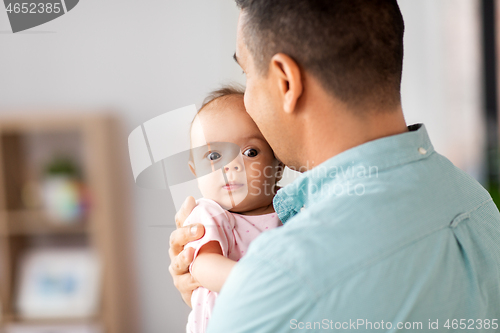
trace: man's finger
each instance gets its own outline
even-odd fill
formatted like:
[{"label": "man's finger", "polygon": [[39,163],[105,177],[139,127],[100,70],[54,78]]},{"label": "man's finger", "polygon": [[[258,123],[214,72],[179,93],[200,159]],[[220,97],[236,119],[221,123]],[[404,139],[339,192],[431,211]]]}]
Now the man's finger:
[{"label": "man's finger", "polygon": [[177,228],[178,228],[182,227],[185,220],[189,215],[196,205],[196,202],[193,196],[188,196],[183,203],[181,207],[175,216],[175,220]]},{"label": "man's finger", "polygon": [[169,266],[169,271],[173,279],[174,285],[179,291],[183,300],[188,306],[192,307],[191,302],[191,297],[193,290],[201,286],[188,271],[189,265],[193,259],[194,253],[194,248],[188,248],[179,255],[173,257],[172,263]]},{"label": "man's finger", "polygon": [[192,276],[191,274],[187,273],[186,274],[178,275],[173,275],[174,285],[181,293],[190,293],[197,288],[201,286]]},{"label": "man's finger", "polygon": [[192,308],[191,299],[192,294],[194,290],[201,286],[192,276],[191,274],[186,274],[182,276],[182,281],[180,285],[184,286],[183,290],[180,290],[181,296],[184,301],[188,306]]},{"label": "man's finger", "polygon": [[184,302],[191,308],[192,308],[191,299],[191,297],[192,293],[186,294],[188,293],[181,293],[181,296]]},{"label": "man's finger", "polygon": [[201,286],[190,274],[186,274],[181,276],[181,279],[178,285],[184,287],[180,291],[181,296],[184,301],[188,306],[192,308],[191,300],[192,292],[196,289]]},{"label": "man's finger", "polygon": [[200,238],[204,235],[205,231],[203,224],[195,224],[188,226],[177,229],[172,232],[170,236],[170,249],[173,255],[175,256],[181,252],[186,244],[192,241],[196,240]]},{"label": "man's finger", "polygon": [[186,280],[184,285],[185,291],[186,292],[193,293],[191,292],[199,287],[201,287],[200,283],[190,274],[185,274]]},{"label": "man's finger", "polygon": [[169,251],[169,255],[171,255],[171,263],[169,267],[169,270],[172,275],[179,275],[183,274],[188,273],[188,269],[193,259],[194,253],[194,249],[189,247],[183,251],[178,255],[172,257],[170,250]]},{"label": "man's finger", "polygon": [[188,273],[180,275],[173,274],[172,266],[169,266],[170,273],[173,278],[174,285],[179,291],[184,302],[190,307],[192,307],[191,302],[191,297],[193,290],[194,290],[201,286],[192,276],[192,275]]}]

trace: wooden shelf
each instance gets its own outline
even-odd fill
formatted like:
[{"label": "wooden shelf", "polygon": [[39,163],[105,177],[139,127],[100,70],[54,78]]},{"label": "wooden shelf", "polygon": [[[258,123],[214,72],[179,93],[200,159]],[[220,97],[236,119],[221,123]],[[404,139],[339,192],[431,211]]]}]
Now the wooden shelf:
[{"label": "wooden shelf", "polygon": [[[103,327],[103,333],[140,333],[136,288],[130,243],[131,231],[130,191],[125,177],[130,177],[126,149],[127,138],[118,119],[110,114],[77,115],[73,112],[51,115],[40,112],[38,116],[18,116],[0,117],[0,332],[4,331],[5,327],[12,324],[47,325],[97,324]],[[19,316],[16,305],[22,279],[23,255],[45,247],[62,249],[84,247],[96,252],[102,267],[96,316],[84,318],[67,318],[27,319]],[[57,154],[65,155],[77,165],[81,172],[77,181],[82,183],[89,198],[87,216],[73,223],[59,223],[50,218],[44,211],[27,208],[41,206],[37,200],[29,201],[29,184],[41,183],[47,167]]]},{"label": "wooden shelf", "polygon": [[8,235],[26,235],[49,234],[85,234],[89,232],[88,224],[83,218],[74,222],[69,222],[65,223],[51,220],[44,211],[18,210],[20,211],[8,211],[4,213],[7,223],[7,229],[3,231]]}]

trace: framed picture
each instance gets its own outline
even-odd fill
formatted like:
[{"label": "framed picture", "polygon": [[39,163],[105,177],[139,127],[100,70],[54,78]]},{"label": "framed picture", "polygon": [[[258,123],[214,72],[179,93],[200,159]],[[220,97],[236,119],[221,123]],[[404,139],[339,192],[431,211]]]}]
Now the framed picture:
[{"label": "framed picture", "polygon": [[51,249],[34,249],[25,254],[20,263],[18,294],[16,307],[20,316],[29,319],[91,317],[97,312],[100,292],[100,277],[101,269],[97,255],[88,248],[53,248]]}]

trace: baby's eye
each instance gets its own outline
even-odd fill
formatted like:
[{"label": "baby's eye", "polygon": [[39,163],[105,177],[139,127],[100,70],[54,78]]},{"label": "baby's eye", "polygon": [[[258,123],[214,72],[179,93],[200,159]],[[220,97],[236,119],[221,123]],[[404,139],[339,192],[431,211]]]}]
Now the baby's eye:
[{"label": "baby's eye", "polygon": [[250,148],[246,150],[245,151],[243,154],[249,157],[254,157],[258,155],[258,151],[256,149]]},{"label": "baby's eye", "polygon": [[221,158],[221,154],[217,152],[211,152],[206,156],[209,160],[213,161],[217,160]]}]

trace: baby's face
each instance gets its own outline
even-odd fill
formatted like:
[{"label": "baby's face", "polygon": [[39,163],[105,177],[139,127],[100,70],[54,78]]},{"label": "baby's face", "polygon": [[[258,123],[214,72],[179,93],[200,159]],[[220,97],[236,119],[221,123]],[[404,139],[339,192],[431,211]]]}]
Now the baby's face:
[{"label": "baby's face", "polygon": [[[240,152],[232,153],[237,157],[223,166],[219,164],[219,170],[197,177],[199,187],[204,197],[216,201],[224,208],[233,212],[244,213],[270,205],[274,196],[273,189],[280,171],[279,161],[275,158],[273,152],[257,127],[244,108],[243,97],[235,95],[221,100],[216,100],[209,105],[199,114],[193,124],[191,132],[191,144],[193,148],[208,145],[206,151],[191,164],[192,171],[196,174],[196,168],[201,169],[200,158],[207,158],[213,165],[221,158],[224,150],[217,149],[217,142],[227,142],[234,143],[233,147],[239,147]],[[208,148],[212,142],[212,148]]]}]

